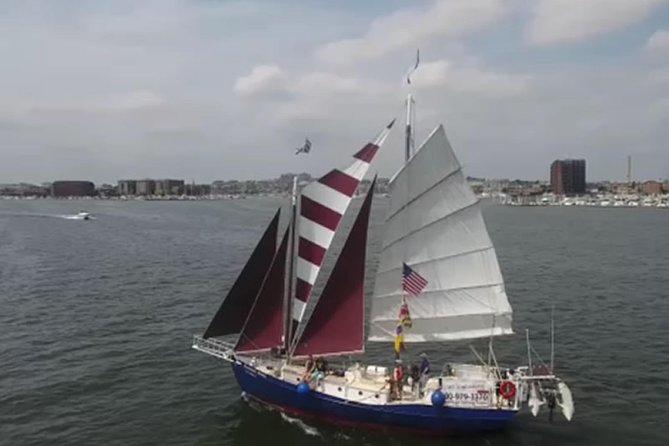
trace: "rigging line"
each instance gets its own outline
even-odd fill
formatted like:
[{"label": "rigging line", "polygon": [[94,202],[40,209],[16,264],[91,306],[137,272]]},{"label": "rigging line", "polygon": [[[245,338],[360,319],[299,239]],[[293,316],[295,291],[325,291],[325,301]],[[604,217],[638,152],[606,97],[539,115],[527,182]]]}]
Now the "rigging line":
[{"label": "rigging line", "polygon": [[[395,337],[395,333],[389,330],[387,330],[383,327],[376,323],[376,321],[370,321],[370,324],[374,326],[378,329],[385,333],[393,338]],[[386,319],[389,320],[389,321],[394,319]]]},{"label": "rigging line", "polygon": [[[468,294],[469,299],[474,301],[481,305],[482,307],[493,310],[498,310],[498,308],[490,303],[486,303]],[[455,314],[446,316],[444,317],[451,317],[474,316],[482,316],[490,314],[488,313],[467,313],[465,314]],[[437,319],[445,316],[439,316],[437,317],[420,317],[425,320],[432,319]],[[506,313],[499,313],[500,316],[509,315],[513,314],[511,311]],[[395,296],[393,295],[386,295],[389,297],[385,297],[381,299],[388,299]],[[377,321],[384,320],[389,320],[387,319],[376,319]],[[424,292],[420,294],[427,294],[431,292]],[[432,293],[436,293],[433,290]]]},{"label": "rigging line", "polygon": [[534,348],[535,347],[531,346],[530,347],[532,351],[536,356],[538,358],[542,365],[547,366],[549,366],[548,365],[542,358]]},{"label": "rigging line", "polygon": [[445,216],[439,218],[413,231],[409,232],[403,236],[384,246],[383,249],[384,251],[389,247],[405,239],[426,228],[430,227],[447,219],[454,215],[461,213],[463,211],[470,209],[479,204],[478,198],[476,201],[453,212]]},{"label": "rigging line", "polygon": [[[408,207],[414,202],[433,189],[438,186],[457,173],[462,171],[462,168],[459,166],[455,171],[451,172],[445,176],[433,185],[421,192],[420,194],[408,201],[402,206],[392,213],[387,216],[386,221],[391,219],[401,211]],[[408,187],[408,180],[407,182],[407,189]],[[408,161],[405,165],[408,165]],[[407,181],[408,179],[408,173],[407,175]],[[408,190],[407,192],[407,198],[408,196]]]},{"label": "rigging line", "polygon": [[484,360],[476,350],[474,346],[470,344],[469,347],[471,351],[474,355],[481,363],[481,364],[485,366],[487,365]]},{"label": "rigging line", "polygon": [[254,302],[249,313],[248,314],[240,332],[238,339],[235,345],[237,345],[241,339],[247,326],[250,320],[257,305],[260,296],[266,284],[269,277],[269,272],[273,267],[278,258],[279,252],[280,249],[277,249],[270,264],[270,266],[266,272],[259,290],[255,297]]},{"label": "rigging line", "polygon": [[[482,314],[457,314],[445,316],[425,317],[420,317],[420,320],[426,321],[430,321],[434,320],[451,318],[474,317],[479,317],[490,316],[486,313]],[[372,323],[376,324],[384,322],[391,322],[396,319],[383,319],[376,317]],[[470,329],[461,329],[457,332],[470,331]],[[509,313],[497,315],[500,317],[510,315]],[[484,330],[488,328],[487,325],[477,330]],[[500,326],[496,327],[504,330],[504,328]],[[482,337],[487,337],[487,334]]]},{"label": "rigging line", "polygon": [[[426,290],[421,292],[421,295],[433,293],[444,293],[456,291],[463,291],[475,289],[485,288],[504,285],[504,282],[496,282],[498,283],[485,284],[481,285],[451,288],[436,290]],[[390,294],[375,295],[373,299],[382,299],[391,298],[397,295],[394,293],[388,293]],[[478,302],[484,305],[488,305],[482,302]]]},{"label": "rigging line", "polygon": [[[413,265],[420,265],[437,261],[463,256],[477,253],[490,250],[494,250],[494,246],[492,245],[485,247],[453,254],[446,255],[441,257],[432,258],[424,261],[414,262]],[[383,274],[394,271],[401,268],[394,268],[385,270],[377,272],[377,275]]]}]

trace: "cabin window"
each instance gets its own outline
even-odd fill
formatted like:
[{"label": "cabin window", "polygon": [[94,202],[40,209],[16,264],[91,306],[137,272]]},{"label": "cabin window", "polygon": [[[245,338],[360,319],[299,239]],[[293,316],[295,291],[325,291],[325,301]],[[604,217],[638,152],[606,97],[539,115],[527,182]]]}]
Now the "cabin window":
[{"label": "cabin window", "polygon": [[297,376],[296,381],[299,382],[300,380],[299,376],[298,378]]},{"label": "cabin window", "polygon": [[338,387],[338,391],[341,392],[342,390],[342,388],[340,387]]},{"label": "cabin window", "polygon": [[375,394],[375,398],[378,399],[379,398],[379,394]]},{"label": "cabin window", "polygon": [[363,394],[362,390],[361,392],[360,390],[358,393],[359,396],[362,396]]}]

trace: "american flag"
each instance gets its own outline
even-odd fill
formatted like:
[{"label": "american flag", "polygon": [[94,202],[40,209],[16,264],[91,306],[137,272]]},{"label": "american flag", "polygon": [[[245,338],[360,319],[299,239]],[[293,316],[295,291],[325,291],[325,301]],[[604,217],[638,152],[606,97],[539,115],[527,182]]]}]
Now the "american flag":
[{"label": "american flag", "polygon": [[428,281],[423,277],[411,268],[405,263],[403,263],[402,282],[402,287],[403,291],[407,292],[413,295],[419,295],[428,283]]}]

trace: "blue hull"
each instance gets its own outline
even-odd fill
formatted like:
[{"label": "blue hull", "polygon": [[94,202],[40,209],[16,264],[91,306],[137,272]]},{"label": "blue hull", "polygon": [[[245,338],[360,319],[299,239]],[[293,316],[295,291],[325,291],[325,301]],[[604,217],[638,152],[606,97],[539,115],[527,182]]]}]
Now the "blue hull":
[{"label": "blue hull", "polygon": [[503,429],[517,412],[508,410],[484,409],[469,409],[411,404],[403,405],[369,405],[352,402],[315,392],[302,395],[297,393],[296,386],[260,372],[250,366],[236,362],[232,366],[236,378],[242,390],[257,400],[278,408],[291,415],[319,420],[333,424],[372,429],[392,429],[428,435],[469,434]]}]

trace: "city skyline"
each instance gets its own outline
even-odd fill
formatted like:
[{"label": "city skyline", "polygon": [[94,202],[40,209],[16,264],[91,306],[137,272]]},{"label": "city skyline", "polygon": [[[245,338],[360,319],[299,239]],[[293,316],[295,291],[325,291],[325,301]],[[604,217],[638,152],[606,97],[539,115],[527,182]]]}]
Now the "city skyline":
[{"label": "city skyline", "polygon": [[[9,3],[4,7],[0,37],[13,44],[0,47],[5,62],[0,91],[0,182],[38,182],[72,178],[102,183],[122,178],[184,178],[204,183],[224,178],[267,179],[288,171],[323,172],[345,153],[364,145],[394,116],[402,122],[403,97],[409,92],[403,78],[419,47],[422,63],[412,77],[411,90],[417,101],[417,143],[423,140],[434,126],[442,122],[468,176],[548,179],[547,163],[558,158],[587,158],[589,180],[626,180],[627,155],[633,156],[635,180],[669,178],[669,104],[665,98],[669,82],[669,3],[665,0],[538,0],[530,4],[516,0],[325,1],[288,0],[280,5],[266,0],[235,2],[105,0],[93,3],[75,0],[66,8],[47,1]],[[402,128],[394,130],[373,167],[382,176],[390,177],[403,160]],[[310,155],[292,155],[307,136],[313,145]]]},{"label": "city skyline", "polygon": [[[31,181],[24,179],[20,179],[17,181],[7,181],[0,177],[0,185],[15,184],[23,183],[37,185],[46,184],[50,184],[57,181],[90,181],[97,185],[116,185],[122,181],[141,181],[145,180],[152,181],[181,181],[187,184],[209,184],[220,181],[228,182],[233,181],[265,181],[278,180],[279,178],[293,173],[279,172],[278,174],[268,177],[259,177],[249,178],[233,177],[227,178],[219,177],[211,180],[207,179],[187,178],[181,175],[166,176],[154,175],[145,175],[132,178],[128,177],[112,179],[98,180],[81,175],[73,178],[56,178]],[[485,180],[490,180],[534,182],[540,182],[551,183],[551,170],[552,164],[547,159],[547,163],[545,167],[546,173],[545,177],[528,177],[524,178],[516,177],[488,177],[465,172],[466,176],[473,179],[478,178]],[[615,178],[591,178],[588,172],[589,164],[586,164],[586,184],[607,183],[607,182],[616,183],[623,183],[628,182],[628,178],[627,173],[622,174]],[[635,183],[641,183],[647,181],[665,181],[669,180],[669,176],[654,178],[642,178],[635,176],[633,169],[629,181]],[[316,178],[324,173],[303,172],[296,175],[308,175],[313,178]],[[625,166],[629,166],[627,157],[625,161]],[[387,179],[391,176],[380,176],[378,177]],[[371,176],[365,179],[370,180]]]}]

